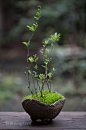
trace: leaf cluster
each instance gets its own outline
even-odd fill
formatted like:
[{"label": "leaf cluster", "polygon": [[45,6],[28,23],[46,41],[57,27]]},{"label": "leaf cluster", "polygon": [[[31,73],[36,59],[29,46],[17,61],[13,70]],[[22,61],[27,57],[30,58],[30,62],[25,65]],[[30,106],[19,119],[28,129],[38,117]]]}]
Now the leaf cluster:
[{"label": "leaf cluster", "polygon": [[[38,11],[36,12],[36,16],[33,17],[38,21],[41,16],[41,6],[39,5],[40,6],[36,6],[38,7]],[[27,24],[27,26],[29,29],[30,30],[33,32],[35,31],[38,26],[38,22],[35,23],[34,22],[32,26],[28,26]]]}]

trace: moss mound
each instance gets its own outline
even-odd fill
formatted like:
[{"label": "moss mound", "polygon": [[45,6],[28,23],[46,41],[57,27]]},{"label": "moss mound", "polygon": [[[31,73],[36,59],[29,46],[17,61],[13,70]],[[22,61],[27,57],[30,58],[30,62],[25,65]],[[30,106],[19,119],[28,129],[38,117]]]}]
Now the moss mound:
[{"label": "moss mound", "polygon": [[50,92],[47,90],[46,89],[43,93],[43,98],[41,97],[41,93],[40,92],[36,95],[32,96],[32,95],[25,96],[22,101],[22,102],[26,99],[36,99],[44,103],[47,103],[48,105],[52,104],[60,99],[63,99],[65,97],[61,95],[62,94]]}]

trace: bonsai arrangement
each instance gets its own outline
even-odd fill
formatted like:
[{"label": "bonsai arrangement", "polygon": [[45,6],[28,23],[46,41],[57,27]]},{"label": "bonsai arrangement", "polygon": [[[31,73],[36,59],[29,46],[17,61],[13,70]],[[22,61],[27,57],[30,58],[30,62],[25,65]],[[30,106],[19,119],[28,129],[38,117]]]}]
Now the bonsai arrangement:
[{"label": "bonsai arrangement", "polygon": [[[41,119],[44,124],[46,124],[48,123],[54,118],[58,115],[64,105],[65,99],[65,97],[60,94],[56,92],[52,92],[51,89],[52,79],[53,73],[55,70],[55,68],[52,68],[52,70],[49,70],[49,65],[52,59],[51,54],[52,50],[54,47],[54,43],[60,39],[60,34],[57,34],[57,32],[53,35],[49,36],[51,37],[49,38],[43,42],[42,41],[43,47],[40,51],[40,52],[42,55],[43,60],[43,64],[42,67],[44,68],[45,72],[46,73],[40,73],[39,75],[39,70],[38,63],[39,57],[35,54],[31,56],[30,56],[29,52],[29,48],[31,43],[31,40],[38,26],[38,22],[41,16],[41,7],[40,5],[36,7],[38,7],[38,11],[36,12],[36,16],[33,17],[36,19],[35,25],[34,23],[32,26],[27,26],[32,33],[32,34],[28,42],[23,42],[23,44],[25,44],[27,48],[27,68],[26,66],[27,72],[25,72],[25,75],[27,79],[28,83],[28,87],[31,93],[31,95],[26,96],[23,98],[22,105],[25,110],[31,117],[32,121],[36,121],[37,119]],[[33,81],[34,90],[33,92],[30,86],[31,84],[30,80],[30,76],[31,76]],[[47,44],[48,46],[49,42],[51,42],[51,49],[48,49]],[[48,89],[46,90],[44,89],[45,85],[46,84]],[[34,66],[32,71],[31,66]]]}]

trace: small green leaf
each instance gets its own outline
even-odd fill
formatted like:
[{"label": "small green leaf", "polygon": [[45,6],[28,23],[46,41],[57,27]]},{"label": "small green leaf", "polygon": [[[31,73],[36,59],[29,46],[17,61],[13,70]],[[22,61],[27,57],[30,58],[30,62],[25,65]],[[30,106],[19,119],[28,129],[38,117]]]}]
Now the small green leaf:
[{"label": "small green leaf", "polygon": [[43,68],[45,68],[47,67],[42,65]]},{"label": "small green leaf", "polygon": [[37,20],[39,20],[40,17],[35,17],[35,16],[33,17]]},{"label": "small green leaf", "polygon": [[40,74],[39,76],[39,80],[42,81],[44,80],[45,76],[44,74]]},{"label": "small green leaf", "polygon": [[34,57],[34,61],[37,62],[38,60],[37,54],[35,54]]},{"label": "small green leaf", "polygon": [[36,19],[36,16],[33,17]]},{"label": "small green leaf", "polygon": [[57,42],[58,38],[57,31],[54,35],[54,38]]},{"label": "small green leaf", "polygon": [[51,44],[51,48],[55,47],[54,46],[52,42]]},{"label": "small green leaf", "polygon": [[43,47],[46,47],[46,45],[43,45]]},{"label": "small green leaf", "polygon": [[41,15],[41,12],[36,12],[36,15],[39,16]]},{"label": "small green leaf", "polygon": [[39,5],[40,6],[36,6],[41,9],[41,6]]},{"label": "small green leaf", "polygon": [[43,55],[43,56],[47,58],[47,54]]},{"label": "small green leaf", "polygon": [[37,54],[35,54],[34,57],[35,59],[37,56]]},{"label": "small green leaf", "polygon": [[41,49],[40,51],[43,55],[43,50],[45,49]]},{"label": "small green leaf", "polygon": [[53,35],[56,36],[57,36],[57,32]]},{"label": "small green leaf", "polygon": [[35,60],[36,63],[38,61],[38,57],[36,57]]},{"label": "small green leaf", "polygon": [[35,30],[34,26],[28,26],[28,25],[26,26],[30,29],[28,30],[34,31],[35,31]]},{"label": "small green leaf", "polygon": [[45,59],[46,62],[50,62],[52,59],[53,58],[49,58]]},{"label": "small green leaf", "polygon": [[46,53],[49,54],[49,49],[46,49]]},{"label": "small green leaf", "polygon": [[38,77],[37,72],[33,71],[35,75],[34,76],[36,79]]},{"label": "small green leaf", "polygon": [[59,39],[61,35],[61,34],[59,32],[58,37]]},{"label": "small green leaf", "polygon": [[51,36],[54,40],[54,36],[52,35]]},{"label": "small green leaf", "polygon": [[55,71],[55,68],[51,69],[54,71]]},{"label": "small green leaf", "polygon": [[49,62],[49,58],[44,60],[48,61],[46,62]]},{"label": "small green leaf", "polygon": [[36,64],[34,68],[37,70],[38,68],[38,66]]},{"label": "small green leaf", "polygon": [[49,74],[48,72],[49,79],[51,79],[53,74],[50,72]]},{"label": "small green leaf", "polygon": [[48,40],[54,40],[52,38],[48,38]]},{"label": "small green leaf", "polygon": [[33,23],[34,27],[36,24]]},{"label": "small green leaf", "polygon": [[24,44],[27,46],[28,46],[27,42],[21,42]]},{"label": "small green leaf", "polygon": [[52,82],[52,80],[50,79],[47,80],[50,82]]},{"label": "small green leaf", "polygon": [[52,59],[53,58],[50,58],[50,62]]},{"label": "small green leaf", "polygon": [[36,78],[39,76],[37,75],[33,76]]},{"label": "small green leaf", "polygon": [[44,62],[46,66],[48,63],[48,62]]},{"label": "small green leaf", "polygon": [[34,62],[34,58],[32,57],[33,56],[29,57],[30,62],[33,63]]},{"label": "small green leaf", "polygon": [[38,26],[39,25],[35,25],[35,30]]},{"label": "small green leaf", "polygon": [[31,71],[29,70],[28,71],[31,75]]},{"label": "small green leaf", "polygon": [[56,35],[55,37],[56,41],[58,37]]},{"label": "small green leaf", "polygon": [[36,71],[32,71],[36,74],[38,73]]},{"label": "small green leaf", "polygon": [[48,44],[48,40],[44,40],[46,41],[43,43],[47,45]]}]

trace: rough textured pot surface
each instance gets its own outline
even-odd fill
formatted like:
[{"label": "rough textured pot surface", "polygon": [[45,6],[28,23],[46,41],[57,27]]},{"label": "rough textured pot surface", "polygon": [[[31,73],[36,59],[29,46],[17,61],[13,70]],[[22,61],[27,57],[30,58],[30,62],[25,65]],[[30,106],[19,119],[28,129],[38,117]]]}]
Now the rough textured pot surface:
[{"label": "rough textured pot surface", "polygon": [[42,121],[46,120],[49,121],[55,118],[59,113],[64,105],[65,101],[65,97],[64,99],[60,99],[53,104],[49,105],[45,103],[42,103],[41,101],[34,99],[27,99],[22,102],[22,105],[25,111],[30,115],[32,120],[35,121],[38,119],[41,119]]}]

